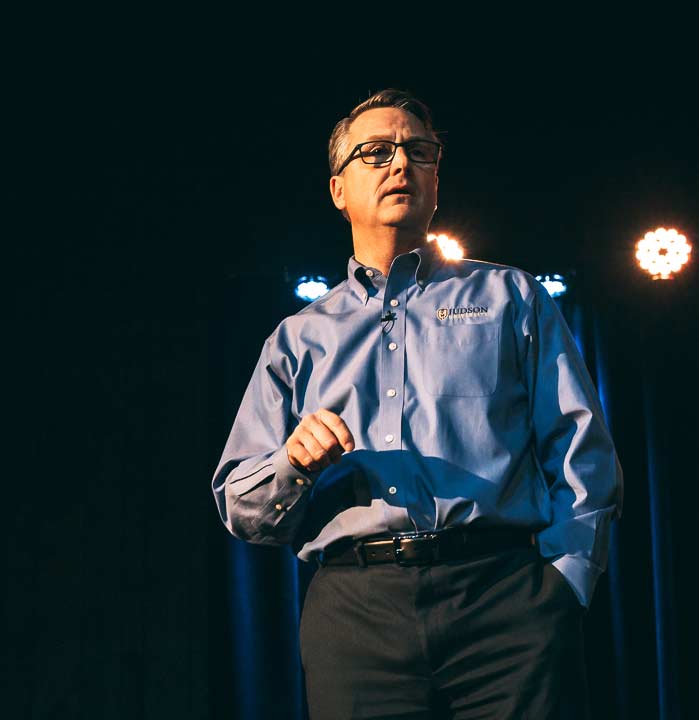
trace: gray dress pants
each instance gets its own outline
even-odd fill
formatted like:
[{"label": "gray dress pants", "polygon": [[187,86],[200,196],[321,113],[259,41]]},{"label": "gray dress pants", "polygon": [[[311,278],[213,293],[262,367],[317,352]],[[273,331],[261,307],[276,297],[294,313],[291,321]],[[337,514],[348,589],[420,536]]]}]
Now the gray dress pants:
[{"label": "gray dress pants", "polygon": [[565,578],[532,547],[429,566],[372,565],[368,567],[330,566],[319,568],[308,587],[301,618],[300,644],[310,720],[519,720],[588,719],[589,715],[582,628],[583,609]]}]

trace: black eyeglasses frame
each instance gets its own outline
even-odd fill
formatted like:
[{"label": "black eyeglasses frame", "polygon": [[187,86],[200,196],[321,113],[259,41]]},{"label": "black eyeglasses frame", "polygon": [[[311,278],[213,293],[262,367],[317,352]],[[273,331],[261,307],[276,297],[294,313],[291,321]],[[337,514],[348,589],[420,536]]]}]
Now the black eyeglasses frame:
[{"label": "black eyeglasses frame", "polygon": [[[402,142],[397,143],[389,140],[374,140],[364,141],[355,145],[349,156],[342,164],[336,173],[337,176],[346,168],[349,163],[360,157],[364,163],[373,166],[383,166],[391,163],[395,155],[398,147],[409,147],[416,142],[427,143],[436,147],[435,156],[435,160],[425,161],[415,160],[411,158],[408,149],[406,152],[410,160],[419,164],[435,164],[439,161],[443,147],[441,143],[424,138],[412,138]],[[361,154],[360,149],[363,145],[369,145],[378,142],[384,142],[393,145],[393,152],[389,158],[376,163],[370,162]]]}]

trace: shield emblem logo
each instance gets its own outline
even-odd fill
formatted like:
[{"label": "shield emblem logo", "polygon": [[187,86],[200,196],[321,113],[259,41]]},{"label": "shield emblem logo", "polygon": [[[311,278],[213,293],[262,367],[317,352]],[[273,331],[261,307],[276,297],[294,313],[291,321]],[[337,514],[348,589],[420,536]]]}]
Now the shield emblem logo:
[{"label": "shield emblem logo", "polygon": [[437,311],[437,317],[439,320],[443,320],[447,318],[449,313],[448,309],[446,308],[439,308]]}]

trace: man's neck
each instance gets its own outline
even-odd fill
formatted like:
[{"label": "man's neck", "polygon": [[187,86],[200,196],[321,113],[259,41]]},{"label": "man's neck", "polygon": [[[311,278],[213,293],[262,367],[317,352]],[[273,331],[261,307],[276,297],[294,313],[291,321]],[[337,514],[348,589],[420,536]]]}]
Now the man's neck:
[{"label": "man's neck", "polygon": [[387,276],[393,261],[397,256],[408,252],[425,244],[426,236],[422,233],[410,233],[402,232],[397,228],[385,228],[378,232],[364,233],[353,232],[354,255],[357,261],[364,265],[378,269]]}]

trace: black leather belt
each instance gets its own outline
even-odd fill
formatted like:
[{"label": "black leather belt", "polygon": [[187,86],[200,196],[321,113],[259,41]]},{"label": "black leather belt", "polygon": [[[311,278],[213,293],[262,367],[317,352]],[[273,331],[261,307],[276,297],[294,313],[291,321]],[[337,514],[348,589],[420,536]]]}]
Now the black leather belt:
[{"label": "black leather belt", "polygon": [[446,561],[466,559],[480,555],[535,545],[535,536],[531,531],[519,529],[471,529],[465,527],[452,527],[437,531],[374,536],[357,540],[344,539],[332,544],[315,557],[319,566],[334,565],[357,565],[361,567],[374,564],[395,563],[406,566],[419,565],[430,565]]}]

